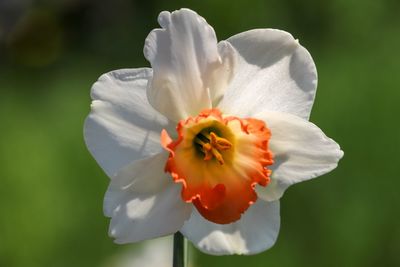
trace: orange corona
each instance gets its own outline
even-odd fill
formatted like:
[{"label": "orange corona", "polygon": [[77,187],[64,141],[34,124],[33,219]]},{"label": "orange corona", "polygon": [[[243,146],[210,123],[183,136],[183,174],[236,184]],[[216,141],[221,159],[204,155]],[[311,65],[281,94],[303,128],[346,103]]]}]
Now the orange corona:
[{"label": "orange corona", "polygon": [[182,199],[187,202],[192,202],[203,217],[212,222],[220,224],[227,224],[238,220],[243,212],[258,199],[255,190],[255,185],[268,186],[271,172],[267,167],[273,163],[273,156],[268,147],[271,134],[264,122],[253,118],[241,118],[230,116],[225,116],[217,109],[203,110],[198,116],[179,121],[176,128],[178,136],[174,141],[164,129],[161,134],[161,144],[170,154],[165,167],[165,171],[171,174],[175,182],[182,183]]}]

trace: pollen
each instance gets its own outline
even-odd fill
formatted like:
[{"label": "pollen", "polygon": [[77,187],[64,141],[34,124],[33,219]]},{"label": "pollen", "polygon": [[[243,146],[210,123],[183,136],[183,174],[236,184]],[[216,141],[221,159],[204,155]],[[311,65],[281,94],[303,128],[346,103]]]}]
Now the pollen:
[{"label": "pollen", "polygon": [[194,141],[195,144],[198,148],[204,155],[204,160],[207,161],[216,158],[220,165],[224,165],[224,160],[222,154],[221,156],[221,151],[227,150],[232,147],[232,143],[225,138],[219,136],[213,132],[209,132],[205,130],[200,132],[196,137]]}]

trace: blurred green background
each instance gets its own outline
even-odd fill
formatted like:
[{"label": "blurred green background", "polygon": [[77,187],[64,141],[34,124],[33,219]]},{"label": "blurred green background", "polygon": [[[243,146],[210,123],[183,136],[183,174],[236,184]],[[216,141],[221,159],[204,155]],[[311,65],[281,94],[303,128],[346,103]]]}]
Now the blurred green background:
[{"label": "blurred green background", "polygon": [[319,88],[311,119],[342,146],[345,156],[336,170],[318,179],[299,184],[289,189],[282,199],[281,211],[282,221],[280,236],[275,246],[270,250],[255,256],[216,257],[205,255],[190,247],[196,266],[400,266],[400,174],[400,103],[400,0],[306,0],[230,1],[226,0],[180,1],[147,0],[131,1],[61,0],[57,1],[1,0],[0,5],[0,234],[0,267],[62,267],[115,266],[109,260],[123,251],[137,249],[139,245],[116,246],[107,235],[109,220],[102,215],[102,203],[108,180],[87,151],[82,138],[82,124],[89,111],[90,87],[102,73],[121,68],[149,66],[142,54],[144,40],[151,29],[158,27],[156,19],[160,11],[189,7],[198,12],[213,26],[220,41],[239,32],[255,28],[277,28],[291,32],[312,54],[319,72]]}]

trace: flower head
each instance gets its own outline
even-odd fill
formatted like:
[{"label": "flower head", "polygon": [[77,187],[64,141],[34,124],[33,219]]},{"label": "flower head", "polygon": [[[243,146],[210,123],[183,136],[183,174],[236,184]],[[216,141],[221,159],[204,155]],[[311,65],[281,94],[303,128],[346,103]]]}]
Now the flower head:
[{"label": "flower head", "polygon": [[317,75],[314,63],[309,53],[287,32],[271,29],[260,29],[244,32],[218,43],[213,29],[202,17],[187,8],[172,12],[162,12],[159,16],[160,29],[153,30],[145,40],[144,55],[153,68],[124,69],[102,75],[92,88],[92,109],[85,123],[85,141],[91,153],[111,179],[104,201],[104,213],[111,218],[110,233],[118,243],[128,243],[170,234],[179,230],[202,251],[213,254],[254,254],[267,249],[275,243],[280,226],[279,199],[290,185],[319,176],[334,169],[343,154],[338,145],[308,120],[316,91]]}]

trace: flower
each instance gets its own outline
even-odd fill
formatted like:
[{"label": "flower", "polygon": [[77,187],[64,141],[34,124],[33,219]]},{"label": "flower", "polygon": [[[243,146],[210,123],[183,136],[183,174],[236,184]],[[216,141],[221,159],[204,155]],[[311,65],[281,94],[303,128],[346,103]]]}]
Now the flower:
[{"label": "flower", "polygon": [[158,20],[162,28],[153,30],[146,39],[143,53],[153,68],[124,69],[113,71],[101,76],[93,86],[91,111],[85,123],[84,134],[87,147],[111,180],[104,201],[104,214],[111,218],[109,233],[117,243],[135,242],[181,231],[194,245],[204,252],[217,255],[230,254],[254,254],[270,248],[276,241],[280,224],[279,199],[290,185],[319,176],[334,169],[343,154],[339,146],[316,126],[308,121],[315,95],[317,83],[316,67],[308,51],[287,32],[271,29],[257,29],[241,33],[218,43],[213,28],[199,15],[187,8],[170,13],[161,11]]}]

